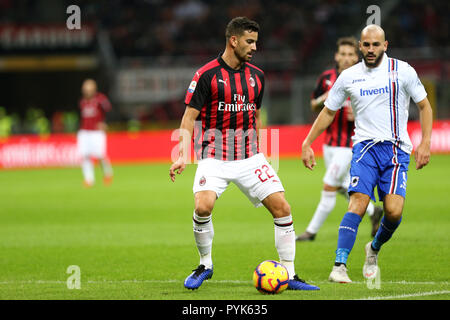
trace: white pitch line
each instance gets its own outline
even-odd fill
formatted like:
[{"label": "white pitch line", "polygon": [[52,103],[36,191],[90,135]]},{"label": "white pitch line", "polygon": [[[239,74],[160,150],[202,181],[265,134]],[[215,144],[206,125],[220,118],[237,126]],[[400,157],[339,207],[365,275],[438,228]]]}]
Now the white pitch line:
[{"label": "white pitch line", "polygon": [[[386,284],[405,285],[450,285],[450,282],[446,281],[408,281],[402,280],[404,281],[382,281],[381,284]],[[351,281],[353,282],[348,285],[357,284],[362,284],[366,285],[368,283],[365,281]],[[333,282],[325,281],[318,281],[314,283],[323,284],[329,284]]]},{"label": "white pitch line", "polygon": [[[179,279],[169,279],[165,280],[151,279],[145,279],[137,280],[139,279],[121,280],[88,280],[84,281],[81,279],[82,282],[93,284],[110,283],[110,284],[131,283],[181,283],[185,280]],[[382,284],[409,285],[450,285],[450,282],[444,281],[441,282],[437,281],[406,281],[383,281]],[[0,285],[5,284],[65,284],[67,281],[59,280],[20,280],[18,281],[0,281]],[[207,280],[211,283],[215,283],[224,284],[228,283],[241,284],[248,284],[253,282],[250,280]],[[331,282],[327,281],[308,281],[314,284],[332,284]],[[365,285],[367,283],[364,281],[353,281],[350,285],[356,284],[361,285],[361,284]]]},{"label": "white pitch line", "polygon": [[354,299],[357,300],[385,300],[400,299],[414,297],[419,297],[435,295],[448,294],[450,294],[450,290],[441,290],[443,291],[438,291],[420,292],[416,293],[399,295],[385,296],[379,296],[369,297],[358,299]]}]

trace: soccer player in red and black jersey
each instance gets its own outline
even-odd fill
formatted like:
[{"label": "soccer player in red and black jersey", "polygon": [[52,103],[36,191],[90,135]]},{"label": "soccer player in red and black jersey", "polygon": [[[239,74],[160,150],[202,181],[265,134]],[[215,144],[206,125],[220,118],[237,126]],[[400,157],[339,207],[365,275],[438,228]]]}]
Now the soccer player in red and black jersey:
[{"label": "soccer player in red and black jersey", "polygon": [[[354,118],[350,99],[347,99],[344,107],[337,111],[334,120],[326,130],[326,134],[323,147],[323,151],[325,164],[327,170],[323,179],[324,184],[320,201],[312,218],[305,232],[297,237],[297,241],[310,241],[314,240],[317,233],[328,216],[335,206],[337,191],[348,198],[347,189],[350,182],[349,170],[352,157],[352,144],[351,137],[354,131]],[[337,50],[334,57],[336,64],[335,68],[324,71],[319,78],[311,97],[311,109],[316,112],[320,111],[323,107],[329,91],[340,73],[358,62],[358,45],[357,40],[353,37],[344,37],[337,40]],[[370,201],[367,211],[372,223],[372,237],[376,234],[383,211],[381,207],[376,207]]]},{"label": "soccer player in red and black jersey", "polygon": [[106,153],[106,130],[107,126],[105,120],[105,114],[111,110],[111,105],[108,99],[103,93],[97,92],[97,85],[95,81],[91,79],[86,79],[82,85],[82,98],[79,103],[81,120],[80,129],[77,135],[77,144],[78,150],[82,158],[82,171],[84,179],[84,186],[89,187],[94,184],[94,165],[91,158],[95,158],[99,159],[102,167],[104,178],[104,183],[108,186],[112,181],[113,174],[111,165]]},{"label": "soccer player in red and black jersey", "polygon": [[296,275],[294,266],[295,252],[295,235],[290,207],[284,196],[284,189],[278,176],[259,149],[257,132],[264,89],[264,72],[249,62],[256,51],[256,44],[258,39],[259,25],[245,17],[238,17],[231,20],[226,29],[226,49],[219,56],[199,69],[195,74],[188,88],[185,99],[186,108],[181,122],[180,131],[185,133],[180,135],[179,156],[170,169],[170,177],[174,182],[176,173],[180,174],[185,168],[192,135],[198,162],[193,188],[195,203],[195,209],[193,215],[193,226],[194,236],[200,257],[200,265],[185,279],[184,286],[189,289],[196,289],[202,285],[203,281],[212,277],[213,265],[211,253],[214,231],[211,216],[216,201],[231,182],[235,183],[256,207],[264,205],[274,217],[275,245],[279,255],[280,262],[287,268],[289,275],[288,290],[316,290],[320,288],[306,283]]}]

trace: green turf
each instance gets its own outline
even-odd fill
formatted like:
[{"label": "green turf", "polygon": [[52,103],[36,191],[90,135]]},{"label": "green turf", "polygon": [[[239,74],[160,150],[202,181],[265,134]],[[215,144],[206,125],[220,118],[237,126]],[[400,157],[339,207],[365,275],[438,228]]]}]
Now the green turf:
[{"label": "green turf", "polygon": [[[115,166],[115,181],[108,188],[99,183],[90,189],[83,188],[79,168],[0,171],[0,299],[233,299],[362,299],[366,298],[409,299],[450,299],[450,212],[449,205],[450,177],[449,172],[450,156],[436,155],[425,169],[416,172],[413,160],[409,172],[407,198],[402,223],[391,241],[383,247],[379,257],[381,273],[381,289],[369,289],[363,279],[362,268],[364,258],[363,247],[371,239],[368,217],[361,224],[355,246],[348,262],[351,284],[333,284],[326,281],[332,267],[337,239],[337,227],[346,209],[346,201],[339,197],[335,209],[330,215],[314,242],[297,244],[296,267],[300,277],[320,286],[321,290],[316,292],[287,292],[274,296],[266,296],[257,292],[251,283],[252,273],[258,263],[267,259],[277,259],[274,243],[272,218],[264,208],[255,209],[233,184],[217,202],[213,214],[215,233],[213,248],[214,276],[197,291],[188,291],[183,286],[183,280],[199,262],[192,232],[192,215],[193,207],[192,184],[195,166],[190,165],[175,183],[170,182],[168,175],[169,164]],[[297,234],[302,232],[309,221],[319,200],[324,170],[323,163],[319,158],[317,168],[311,172],[302,167],[299,160],[284,160],[280,162],[279,175],[286,189],[286,196],[291,205]],[[78,265],[81,271],[81,289],[68,289],[66,268],[71,265]],[[100,170],[96,168],[97,179],[101,181]]]}]

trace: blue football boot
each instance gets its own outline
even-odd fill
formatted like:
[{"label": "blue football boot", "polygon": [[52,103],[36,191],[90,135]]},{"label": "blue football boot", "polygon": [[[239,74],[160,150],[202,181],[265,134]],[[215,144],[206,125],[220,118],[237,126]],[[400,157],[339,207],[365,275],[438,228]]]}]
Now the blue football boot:
[{"label": "blue football boot", "polygon": [[204,265],[202,264],[197,267],[197,269],[193,270],[193,273],[188,276],[185,280],[184,282],[184,286],[188,289],[194,290],[200,287],[205,280],[211,279],[211,278],[213,274],[213,268],[209,269],[206,269]]},{"label": "blue football boot", "polygon": [[287,290],[320,290],[320,288],[316,286],[306,283],[305,281],[301,279],[296,275],[294,275],[294,278],[289,280]]}]

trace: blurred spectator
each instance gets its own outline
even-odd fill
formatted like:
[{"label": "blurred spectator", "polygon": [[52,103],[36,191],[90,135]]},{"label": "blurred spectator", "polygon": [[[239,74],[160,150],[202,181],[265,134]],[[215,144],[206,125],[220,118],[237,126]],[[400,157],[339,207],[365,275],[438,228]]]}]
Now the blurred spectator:
[{"label": "blurred spectator", "polygon": [[77,131],[78,129],[78,116],[76,112],[73,111],[69,112],[57,111],[53,113],[52,118],[52,132],[57,133],[72,133]]},{"label": "blurred spectator", "polygon": [[140,131],[141,129],[141,125],[139,120],[135,119],[130,119],[127,124],[127,131],[131,133],[135,133]]},{"label": "blurred spectator", "polygon": [[55,112],[54,112],[52,116],[52,132],[56,133],[60,133],[64,131],[64,116],[63,112],[59,111]]},{"label": "blurred spectator", "polygon": [[1,107],[0,108],[0,138],[6,138],[11,134],[12,126],[12,121],[11,117],[6,114],[6,112],[5,108]]},{"label": "blurred spectator", "polygon": [[[290,91],[292,78],[319,72],[328,57],[328,53],[334,49],[335,40],[342,35],[353,34],[357,36],[367,17],[366,8],[374,2],[367,0],[356,1],[344,0],[198,0],[60,0],[57,5],[63,8],[74,3],[80,6],[83,23],[88,23],[108,32],[114,53],[120,63],[138,68],[153,64],[158,66],[187,64],[192,65],[217,56],[223,48],[224,40],[223,27],[233,16],[244,15],[259,22],[261,29],[257,48],[262,54],[255,55],[254,63],[264,69],[269,80],[275,78],[280,81],[268,81],[277,92]],[[447,59],[449,33],[449,2],[441,0],[399,0],[394,2],[392,10],[387,13],[384,9],[387,2],[379,4],[382,10],[382,25],[386,32],[391,48],[425,48],[432,53],[432,59]],[[0,23],[64,23],[67,16],[64,10],[43,10],[45,6],[54,2],[46,0],[0,0]],[[179,117],[184,107],[177,101],[168,101],[146,107],[138,119],[167,123]],[[26,115],[23,128],[15,115],[10,131],[36,133],[50,131],[50,125],[43,112],[33,109]],[[54,132],[76,132],[78,125],[78,114],[64,112],[53,114],[51,126]],[[120,59],[137,57],[145,59]],[[57,14],[61,16],[51,17],[51,13]],[[448,70],[442,67],[443,74]],[[131,61],[128,65],[124,60]]]},{"label": "blurred spectator", "polygon": [[[245,15],[260,22],[262,28],[260,44],[276,50],[295,50],[300,56],[299,64],[307,64],[308,57],[313,56],[318,47],[327,43],[327,37],[332,36],[336,38],[341,34],[356,33],[364,19],[365,9],[372,1],[364,0],[356,3],[348,0],[323,0],[319,1],[311,0],[300,1],[288,0],[281,1],[271,0],[219,0],[215,1],[201,0],[171,0],[167,1],[155,0],[100,0],[94,1],[75,1],[80,6],[84,21],[90,22],[102,27],[110,33],[114,49],[118,56],[154,56],[167,55],[171,56],[197,54],[216,56],[223,46],[223,25],[234,16]],[[388,17],[396,17],[383,20],[383,25],[392,42],[397,46],[411,47],[421,45],[444,46],[448,38],[448,27],[449,5],[447,1],[431,0],[399,0]],[[0,0],[0,22],[21,21],[26,18],[33,22],[38,19],[35,10],[26,11],[31,8],[39,7],[39,0]],[[72,0],[63,0],[66,6],[72,4]],[[60,18],[62,22],[66,18],[63,11]]]},{"label": "blurred spectator", "polygon": [[25,129],[27,133],[30,133],[42,135],[49,134],[50,132],[50,121],[46,118],[44,112],[40,109],[32,107],[27,109],[25,119]]},{"label": "blurred spectator", "polygon": [[77,131],[79,126],[79,117],[77,112],[73,111],[69,112],[64,112],[63,120],[64,124],[64,131],[68,133],[72,133]]}]

